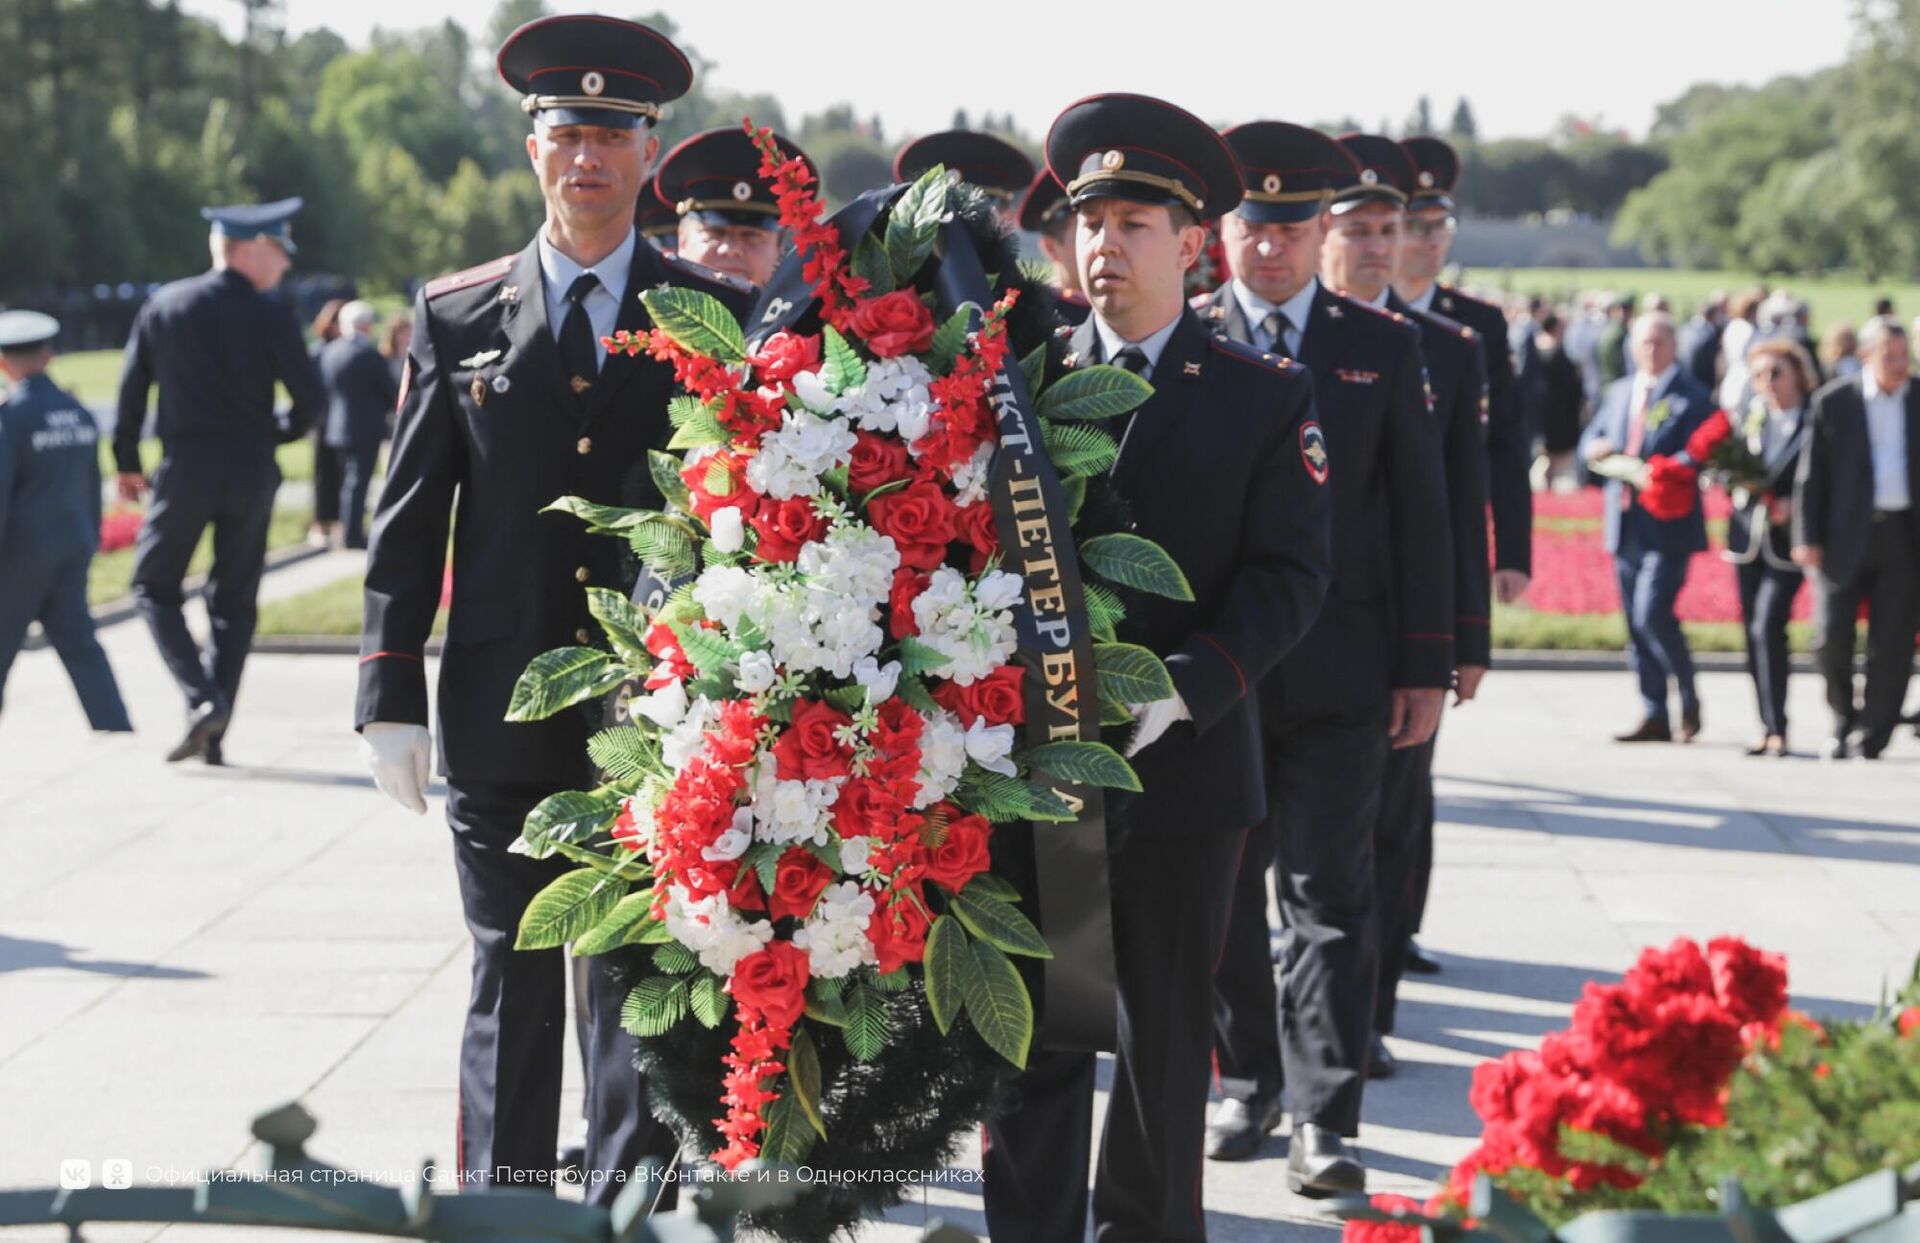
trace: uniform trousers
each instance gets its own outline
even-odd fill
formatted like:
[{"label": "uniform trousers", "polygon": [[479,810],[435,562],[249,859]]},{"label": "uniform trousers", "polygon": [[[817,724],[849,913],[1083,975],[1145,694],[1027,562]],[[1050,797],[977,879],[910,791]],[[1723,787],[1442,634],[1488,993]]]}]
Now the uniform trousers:
[{"label": "uniform trousers", "polygon": [[93,552],[82,548],[63,557],[8,557],[0,560],[0,580],[6,587],[0,594],[0,704],[9,670],[31,623],[38,620],[72,682],[92,730],[125,731],[132,728],[108,659],[97,639],[87,600],[87,578]]},{"label": "uniform trousers", "polygon": [[1766,735],[1787,735],[1787,689],[1791,669],[1788,645],[1788,625],[1793,604],[1805,577],[1800,570],[1775,568],[1759,557],[1735,567],[1746,634],[1746,667],[1755,684],[1760,715]]},{"label": "uniform trousers", "polygon": [[[153,476],[148,511],[136,545],[132,593],[169,670],[186,697],[190,711],[217,698],[233,706],[257,621],[257,598],[275,495],[281,476],[270,453],[198,446],[169,453]],[[213,559],[205,591],[211,631],[204,657],[189,631],[183,612],[183,582],[196,547],[209,525],[213,531]]]},{"label": "uniform trousers", "polygon": [[337,447],[333,450],[341,462],[342,475],[338,495],[338,510],[343,526],[343,543],[350,548],[361,548],[367,546],[366,519],[368,497],[380,449],[380,441],[371,443]]},{"label": "uniform trousers", "polygon": [[[1118,993],[1115,1069],[1091,1202],[1098,1243],[1200,1243],[1206,1236],[1201,1194],[1206,1102],[1209,1078],[1211,976],[1222,946],[1232,881],[1247,834],[1243,831],[1142,832],[1135,829],[1111,855],[1110,882]],[[1093,1053],[1037,1051],[1015,1083],[1009,1100],[988,1124],[983,1157],[986,1217],[993,1243],[1076,1243],[1085,1237],[1096,1059]]]},{"label": "uniform trousers", "polygon": [[[1869,746],[1884,747],[1898,724],[1913,664],[1916,615],[1920,610],[1920,566],[1910,514],[1903,512],[1876,515],[1864,564],[1849,583],[1841,587],[1815,574],[1816,658],[1824,675],[1835,736],[1844,736],[1857,726]],[[1870,610],[1864,705],[1856,702],[1854,686],[1854,651],[1859,605],[1865,600]]]},{"label": "uniform trousers", "polygon": [[[1236,879],[1226,948],[1215,978],[1215,1052],[1223,1094],[1238,1099],[1271,1099],[1284,1087],[1295,1122],[1314,1122],[1345,1136],[1357,1135],[1373,1024],[1379,953],[1374,916],[1374,835],[1388,751],[1386,704],[1321,717],[1265,722],[1270,819],[1251,836]],[[1266,908],[1266,875],[1270,864],[1285,933],[1277,990]]]},{"label": "uniform trousers", "polygon": [[[465,1187],[514,1186],[551,1190],[557,1149],[569,966],[564,949],[514,950],[521,915],[536,892],[575,865],[560,859],[535,860],[508,852],[529,811],[553,789],[543,786],[452,781],[447,804],[463,906],[474,947],[472,986],[461,1048],[458,1145]],[[653,1120],[644,1103],[643,1080],[635,1064],[635,1042],[618,1024],[624,991],[612,977],[602,957],[590,958],[587,1005],[591,1018],[585,1042],[588,1133],[586,1154],[587,1200],[609,1205],[624,1187],[624,1180],[647,1156],[670,1157],[678,1147],[669,1129]]]},{"label": "uniform trousers", "polygon": [[1374,1031],[1383,1034],[1394,1031],[1397,989],[1403,975],[1408,946],[1419,924],[1431,873],[1434,814],[1433,769],[1438,732],[1435,737],[1422,745],[1388,751],[1375,836],[1375,903],[1379,970],[1374,1013]]}]

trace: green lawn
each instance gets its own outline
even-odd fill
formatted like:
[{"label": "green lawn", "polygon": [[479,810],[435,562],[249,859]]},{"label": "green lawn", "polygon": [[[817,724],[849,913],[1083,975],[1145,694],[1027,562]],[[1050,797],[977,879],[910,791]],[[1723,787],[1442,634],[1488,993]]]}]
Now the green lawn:
[{"label": "green lawn", "polygon": [[[88,589],[89,604],[95,606],[123,598],[129,594],[133,570],[134,549],[130,547],[96,556],[90,567]],[[269,530],[268,545],[270,550],[298,545],[304,538],[311,521],[310,506],[276,508]],[[212,559],[211,545],[212,534],[210,529],[203,537],[190,563],[189,575],[203,574],[209,567]]]},{"label": "green lawn", "polygon": [[[1492,632],[1495,650],[1622,651],[1626,643],[1625,617],[1617,613],[1573,615],[1538,612],[1524,606],[1495,605]],[[1682,622],[1692,650],[1710,652],[1745,652],[1743,625],[1735,622]],[[1811,651],[1811,622],[1792,622],[1789,626],[1789,649],[1802,653]]]},{"label": "green lawn", "polygon": [[[277,636],[358,636],[362,629],[363,582],[357,574],[299,595],[261,605],[257,634]],[[434,621],[433,634],[443,634],[446,614],[442,609]]]},{"label": "green lawn", "polygon": [[1687,317],[1706,296],[1716,290],[1733,292],[1759,285],[1785,289],[1810,303],[1813,330],[1817,334],[1839,319],[1858,325],[1871,315],[1872,305],[1881,296],[1893,297],[1897,313],[1908,319],[1920,313],[1920,284],[1892,281],[1870,283],[1850,274],[1816,277],[1766,277],[1726,271],[1693,271],[1666,269],[1593,269],[1559,268],[1505,269],[1467,269],[1461,280],[1468,285],[1568,300],[1577,293],[1592,291],[1634,292],[1642,297],[1657,292],[1667,296],[1679,316]]}]

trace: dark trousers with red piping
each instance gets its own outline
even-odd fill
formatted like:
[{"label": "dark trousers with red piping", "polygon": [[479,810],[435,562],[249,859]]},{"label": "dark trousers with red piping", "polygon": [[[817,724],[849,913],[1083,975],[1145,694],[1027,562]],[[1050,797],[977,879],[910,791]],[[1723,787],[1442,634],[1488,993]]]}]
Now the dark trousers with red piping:
[{"label": "dark trousers with red piping", "polygon": [[[463,906],[474,945],[472,986],[460,1058],[459,1147],[464,1189],[497,1186],[552,1190],[556,1160],[563,1064],[568,963],[563,949],[530,951],[513,949],[521,914],[538,890],[574,866],[563,859],[534,860],[508,851],[529,810],[553,790],[542,786],[455,781],[450,783],[447,807]],[[587,1201],[610,1205],[645,1156],[670,1157],[677,1147],[669,1131],[647,1113],[633,1039],[618,1026],[624,991],[610,978],[602,959],[592,958],[589,966],[585,1052],[588,1131],[585,1172]]]},{"label": "dark trousers with red piping", "polygon": [[[1231,883],[1246,836],[1245,832],[1134,833],[1112,855],[1110,879],[1118,989],[1117,1052],[1091,1201],[1098,1243],[1201,1243],[1206,1235],[1201,1193],[1206,1101],[1211,1070],[1211,978],[1223,943]],[[1076,1243],[1085,1235],[1096,1067],[1094,1054],[1039,1051],[1032,1055],[1007,1104],[988,1124],[984,1158],[986,1216],[993,1243]]]}]

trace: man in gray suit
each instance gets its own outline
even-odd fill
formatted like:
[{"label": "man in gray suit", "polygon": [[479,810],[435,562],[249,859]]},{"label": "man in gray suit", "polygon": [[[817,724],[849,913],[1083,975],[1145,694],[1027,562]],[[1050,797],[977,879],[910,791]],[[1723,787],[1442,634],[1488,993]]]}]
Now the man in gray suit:
[{"label": "man in gray suit", "polygon": [[[1910,382],[1911,360],[1907,335],[1897,320],[1879,316],[1865,324],[1858,338],[1864,368],[1858,376],[1833,382],[1816,394],[1809,417],[1806,444],[1795,483],[1793,560],[1807,569],[1815,588],[1816,654],[1826,682],[1835,727],[1823,754],[1842,759],[1855,747],[1863,758],[1878,759],[1896,728],[1912,667],[1917,606],[1920,602],[1920,528],[1912,491],[1920,481],[1920,394]],[[1863,599],[1871,608],[1864,706],[1855,704],[1853,670],[1857,612]]]},{"label": "man in gray suit", "polygon": [[323,346],[317,361],[328,398],[324,435],[328,446],[339,452],[344,465],[339,509],[344,521],[344,543],[347,548],[366,548],[365,514],[370,484],[381,444],[388,437],[390,421],[397,403],[398,390],[392,371],[371,338],[376,312],[364,301],[352,301],[339,314],[340,336]]}]

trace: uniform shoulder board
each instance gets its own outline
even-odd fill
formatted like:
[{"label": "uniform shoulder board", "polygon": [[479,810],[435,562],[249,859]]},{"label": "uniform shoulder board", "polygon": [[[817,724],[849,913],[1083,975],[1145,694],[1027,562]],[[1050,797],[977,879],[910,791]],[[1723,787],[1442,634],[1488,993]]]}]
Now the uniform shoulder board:
[{"label": "uniform shoulder board", "polygon": [[669,270],[686,275],[745,294],[757,293],[759,287],[744,279],[675,255],[661,257]]},{"label": "uniform shoulder board", "polygon": [[1409,322],[1404,315],[1385,307],[1372,304],[1350,297],[1348,301],[1354,308],[1367,311],[1391,321],[1403,324]]},{"label": "uniform shoulder board", "polygon": [[1422,321],[1425,324],[1470,342],[1477,342],[1480,334],[1470,326],[1435,312],[1424,317]]},{"label": "uniform shoulder board", "polygon": [[426,284],[424,295],[429,300],[457,291],[500,279],[510,271],[517,257],[510,254],[458,272],[437,277]]},{"label": "uniform shoulder board", "polygon": [[1214,351],[1219,354],[1282,376],[1291,376],[1303,371],[1303,366],[1290,358],[1221,336],[1210,336],[1209,340]]}]

